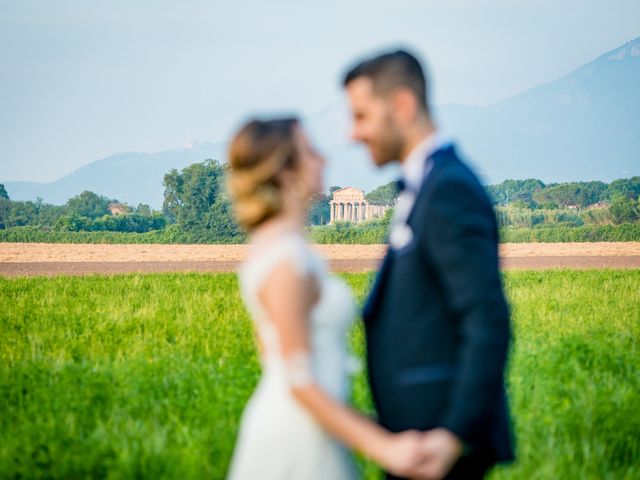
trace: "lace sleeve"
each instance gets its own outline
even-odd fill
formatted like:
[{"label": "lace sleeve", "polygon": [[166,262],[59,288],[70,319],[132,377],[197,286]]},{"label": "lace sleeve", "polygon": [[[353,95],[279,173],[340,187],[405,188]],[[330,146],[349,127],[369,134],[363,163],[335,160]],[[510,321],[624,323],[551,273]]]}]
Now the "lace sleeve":
[{"label": "lace sleeve", "polygon": [[290,262],[295,268],[297,273],[302,277],[315,273],[315,269],[314,260],[304,239],[296,235],[287,235],[275,241],[271,244],[267,246],[263,246],[258,250],[254,252],[253,258],[249,259],[243,268],[242,274],[248,284],[252,285],[254,289],[258,290],[262,283],[276,267],[284,262]]}]

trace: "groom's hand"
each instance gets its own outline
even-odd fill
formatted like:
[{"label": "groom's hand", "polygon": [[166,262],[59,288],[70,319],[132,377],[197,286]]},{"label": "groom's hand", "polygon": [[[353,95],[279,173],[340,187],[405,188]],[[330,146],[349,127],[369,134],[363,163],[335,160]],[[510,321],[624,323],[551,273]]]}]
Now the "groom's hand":
[{"label": "groom's hand", "polygon": [[453,466],[460,456],[462,452],[462,444],[458,437],[449,431],[443,428],[438,428],[424,432],[421,444],[422,462],[419,467],[412,472],[412,478],[427,480],[438,480],[444,478],[451,470]]}]

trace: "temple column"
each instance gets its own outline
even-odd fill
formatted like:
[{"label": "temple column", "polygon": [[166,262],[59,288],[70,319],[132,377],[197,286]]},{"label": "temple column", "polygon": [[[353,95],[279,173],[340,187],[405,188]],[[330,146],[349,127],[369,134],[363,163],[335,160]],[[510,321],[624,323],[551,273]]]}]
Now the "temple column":
[{"label": "temple column", "polygon": [[333,223],[334,215],[334,206],[333,201],[331,201],[329,202],[330,210],[330,219],[329,223]]}]

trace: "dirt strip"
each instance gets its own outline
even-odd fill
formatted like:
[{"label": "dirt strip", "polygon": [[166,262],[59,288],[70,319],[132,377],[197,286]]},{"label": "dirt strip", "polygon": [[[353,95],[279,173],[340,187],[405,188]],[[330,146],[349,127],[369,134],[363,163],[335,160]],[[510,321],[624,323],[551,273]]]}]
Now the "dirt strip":
[{"label": "dirt strip", "polygon": [[[0,262],[163,262],[189,261],[194,262],[223,262],[244,260],[250,251],[250,245],[144,245],[81,244],[11,243],[0,243]],[[640,255],[640,242],[596,242],[594,243],[525,243],[500,245],[500,256],[505,257],[614,256],[629,256]],[[363,245],[329,244],[331,245],[312,245],[320,254],[329,260],[381,260],[386,250],[386,245]]]},{"label": "dirt strip", "polygon": [[[0,262],[174,262],[178,261],[209,262],[244,261],[251,250],[251,246],[246,244],[238,245],[133,245],[95,244],[56,244],[34,243],[0,243]],[[382,258],[386,250],[386,245],[313,245],[321,255],[330,260],[377,260]]]},{"label": "dirt strip", "polygon": [[[185,272],[234,272],[242,263],[237,261],[181,261],[173,262],[161,261],[159,262],[0,262],[0,276],[10,277],[107,274],[106,275],[134,273]],[[640,269],[640,255],[637,256],[591,256],[521,257],[503,257],[501,261],[503,270],[518,270],[527,269],[534,270],[557,269]],[[329,260],[330,269],[334,272],[360,272],[377,270],[380,261],[368,259],[352,260]]]},{"label": "dirt strip", "polygon": [[[251,245],[125,245],[89,244],[0,243],[0,276],[10,277],[44,275],[74,275],[173,272],[235,272],[250,252]],[[611,243],[600,242],[596,243],[548,243],[506,244],[500,245],[501,264],[503,269],[542,269],[565,268],[573,269],[608,268],[640,269],[640,242],[627,242]],[[377,270],[387,247],[383,245],[312,245],[327,260],[333,272],[357,272]]]}]

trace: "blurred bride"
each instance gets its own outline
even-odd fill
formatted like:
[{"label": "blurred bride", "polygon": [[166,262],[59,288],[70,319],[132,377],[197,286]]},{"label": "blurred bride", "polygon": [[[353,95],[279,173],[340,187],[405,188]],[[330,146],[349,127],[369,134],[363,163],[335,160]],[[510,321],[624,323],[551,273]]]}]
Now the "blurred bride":
[{"label": "blurred bride", "polygon": [[407,474],[419,460],[419,433],[414,431],[391,433],[346,406],[349,389],[349,372],[350,358],[347,351],[347,334],[356,312],[354,300],[348,286],[338,278],[329,275],[326,264],[307,243],[304,230],[311,198],[323,190],[322,180],[325,160],[312,146],[297,119],[254,120],[243,126],[232,141],[229,152],[229,186],[238,222],[250,233],[250,252],[239,273],[243,298],[256,326],[262,369],[261,379],[245,409],[228,476],[231,480],[260,479],[350,479],[358,476],[348,449],[362,453],[395,474]]}]

